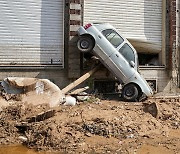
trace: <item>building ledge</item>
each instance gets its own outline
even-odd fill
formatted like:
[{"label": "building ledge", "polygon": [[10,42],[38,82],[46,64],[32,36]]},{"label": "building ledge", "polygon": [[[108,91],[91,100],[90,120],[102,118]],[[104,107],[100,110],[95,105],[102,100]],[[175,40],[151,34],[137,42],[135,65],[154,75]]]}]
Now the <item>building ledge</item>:
[{"label": "building ledge", "polygon": [[63,70],[64,69],[62,65],[0,65],[0,69],[6,70],[10,70],[23,69],[36,69],[34,70],[40,69],[44,70],[45,69],[53,69],[58,70],[56,69],[61,70]]}]

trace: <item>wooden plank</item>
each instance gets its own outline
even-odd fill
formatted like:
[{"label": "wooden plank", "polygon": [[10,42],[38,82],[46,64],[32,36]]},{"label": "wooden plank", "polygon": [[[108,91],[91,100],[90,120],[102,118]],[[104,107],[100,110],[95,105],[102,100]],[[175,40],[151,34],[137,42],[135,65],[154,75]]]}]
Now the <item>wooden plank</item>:
[{"label": "wooden plank", "polygon": [[94,73],[99,69],[100,65],[97,66],[82,76],[67,86],[63,89],[62,90],[63,93],[65,94],[80,84],[84,81],[86,80]]},{"label": "wooden plank", "polygon": [[87,86],[86,87],[80,88],[73,91],[68,94],[72,95],[76,95],[90,88]]}]

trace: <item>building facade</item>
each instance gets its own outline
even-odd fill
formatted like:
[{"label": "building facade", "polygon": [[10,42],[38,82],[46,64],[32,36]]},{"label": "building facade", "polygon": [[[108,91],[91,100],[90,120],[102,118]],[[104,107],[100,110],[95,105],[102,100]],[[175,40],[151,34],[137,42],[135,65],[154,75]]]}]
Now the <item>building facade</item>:
[{"label": "building facade", "polygon": [[[26,1],[20,0],[15,0],[12,2],[0,0],[1,17],[0,26],[0,33],[2,37],[0,39],[0,70],[1,79],[11,76],[47,78],[51,80],[61,88],[65,87],[68,83],[77,78],[83,73],[82,66],[82,61],[83,57],[76,48],[77,34],[77,30],[79,26],[90,22],[101,23],[107,22],[113,25],[126,37],[127,37],[136,49],[139,55],[140,65],[140,72],[149,81],[155,81],[158,92],[163,91],[171,91],[180,85],[179,66],[179,1],[175,0],[155,0],[151,1],[145,0],[130,0],[124,1],[116,0],[112,2],[107,0],[51,0],[53,1],[45,0],[30,0]],[[104,75],[97,77],[103,79]]]}]

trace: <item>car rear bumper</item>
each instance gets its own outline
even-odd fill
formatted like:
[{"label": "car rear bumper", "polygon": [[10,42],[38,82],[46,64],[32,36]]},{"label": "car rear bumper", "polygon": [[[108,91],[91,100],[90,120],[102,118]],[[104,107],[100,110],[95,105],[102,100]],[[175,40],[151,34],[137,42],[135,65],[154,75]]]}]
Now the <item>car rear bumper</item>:
[{"label": "car rear bumper", "polygon": [[87,31],[83,28],[85,27],[81,26],[80,27],[78,30],[78,35],[82,35],[87,33]]}]

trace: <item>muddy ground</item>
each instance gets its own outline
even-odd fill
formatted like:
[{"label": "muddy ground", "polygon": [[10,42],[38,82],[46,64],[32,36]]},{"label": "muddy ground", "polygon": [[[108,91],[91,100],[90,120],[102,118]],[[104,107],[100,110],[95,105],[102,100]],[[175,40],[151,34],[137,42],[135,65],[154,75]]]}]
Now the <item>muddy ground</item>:
[{"label": "muddy ground", "polygon": [[[7,145],[22,144],[32,149],[47,151],[56,151],[66,153],[101,153],[144,154],[148,153],[153,154],[176,154],[180,153],[180,98],[172,99],[154,99],[156,98],[149,99],[143,102],[135,103],[129,103],[118,100],[99,99],[93,96],[86,101],[80,102],[74,106],[68,106],[62,105],[58,107],[51,109],[46,105],[41,104],[36,106],[20,102],[20,99],[13,97],[9,101],[13,101],[12,105],[3,109],[0,113],[0,145]],[[156,105],[154,106],[148,106],[150,104]],[[3,96],[0,100],[4,99]]]}]

